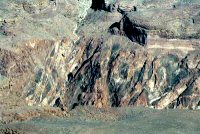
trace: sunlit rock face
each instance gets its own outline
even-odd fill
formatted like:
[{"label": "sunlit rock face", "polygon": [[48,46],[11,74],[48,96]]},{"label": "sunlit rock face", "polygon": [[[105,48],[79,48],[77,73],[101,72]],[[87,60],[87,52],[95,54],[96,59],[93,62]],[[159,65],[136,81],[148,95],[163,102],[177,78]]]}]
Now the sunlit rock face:
[{"label": "sunlit rock face", "polygon": [[[25,1],[21,2],[17,1],[10,1],[10,4],[2,0],[0,6],[7,11],[0,16],[0,76],[1,94],[4,94],[4,100],[10,97],[5,93],[10,92],[14,96],[10,101],[20,98],[24,105],[55,106],[65,109],[65,108],[72,109],[77,106],[88,105],[94,106],[99,108],[108,107],[140,106],[158,108],[156,109],[173,108],[180,108],[195,109],[199,108],[200,103],[200,55],[199,24],[200,26],[199,11],[200,8],[195,0],[192,4],[183,3],[179,1],[159,1],[159,4],[155,4],[154,1],[111,1],[85,0],[74,1],[57,0],[53,1]],[[113,5],[118,9],[112,11],[108,10],[109,5]]]}]

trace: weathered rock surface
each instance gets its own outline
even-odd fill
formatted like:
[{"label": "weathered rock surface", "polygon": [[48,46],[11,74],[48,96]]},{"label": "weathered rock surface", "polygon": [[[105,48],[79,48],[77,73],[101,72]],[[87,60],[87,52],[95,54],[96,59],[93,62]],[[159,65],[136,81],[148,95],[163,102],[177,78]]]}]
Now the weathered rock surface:
[{"label": "weathered rock surface", "polygon": [[62,110],[75,108],[76,106],[91,105],[99,108],[108,107],[142,106],[160,109],[169,108],[175,108],[198,109],[200,106],[200,67],[200,6],[198,2],[194,0],[189,3],[184,3],[180,1],[155,1],[142,1],[92,1],[82,0],[76,1],[72,0],[38,1],[9,1],[2,0],[0,6],[0,39],[0,95],[4,98],[0,100],[1,105],[5,107],[14,107],[27,105],[52,106],[60,107]]}]

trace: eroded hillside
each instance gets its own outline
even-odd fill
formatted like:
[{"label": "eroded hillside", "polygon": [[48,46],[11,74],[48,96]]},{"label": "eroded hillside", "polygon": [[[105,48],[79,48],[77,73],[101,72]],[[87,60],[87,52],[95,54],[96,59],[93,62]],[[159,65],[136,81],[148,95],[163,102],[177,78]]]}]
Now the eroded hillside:
[{"label": "eroded hillside", "polygon": [[0,2],[0,103],[3,110],[26,106],[45,106],[58,107],[65,111],[73,109],[77,106],[83,106],[87,105],[94,106],[98,108],[137,106],[149,107],[159,109],[171,108],[188,109],[199,109],[200,105],[200,30],[200,6],[198,1],[192,0],[184,2],[180,0],[172,1],[167,0],[161,1],[137,0],[133,1],[123,0],[112,1],[88,0],[81,0],[77,1],[71,0],[34,0],[30,1],[22,0],[4,0]]}]

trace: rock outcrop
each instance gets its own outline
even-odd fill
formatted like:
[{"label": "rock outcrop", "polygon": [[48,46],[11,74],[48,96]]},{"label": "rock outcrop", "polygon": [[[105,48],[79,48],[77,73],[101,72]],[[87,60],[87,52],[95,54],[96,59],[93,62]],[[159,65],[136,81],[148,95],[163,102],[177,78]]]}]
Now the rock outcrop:
[{"label": "rock outcrop", "polygon": [[[2,1],[1,4],[8,8],[14,7],[6,15],[2,16],[0,31],[1,42],[0,55],[0,93],[8,92],[16,94],[16,98],[26,100],[27,105],[51,106],[55,106],[59,107],[63,110],[67,109],[73,109],[77,106],[91,105],[99,108],[108,107],[143,106],[160,109],[169,108],[175,108],[198,109],[200,105],[200,36],[199,4],[195,2],[192,4],[181,4],[181,0],[174,3],[175,7],[165,1],[152,7],[151,2],[147,1],[143,3],[134,1],[127,4],[127,1],[117,1],[113,2],[115,6],[118,10],[107,10],[108,5],[106,1],[92,0],[94,1],[67,1],[58,0],[45,3],[41,7],[31,5],[31,3],[17,3],[17,1],[9,3]],[[18,9],[15,17],[12,16],[13,12]]]}]

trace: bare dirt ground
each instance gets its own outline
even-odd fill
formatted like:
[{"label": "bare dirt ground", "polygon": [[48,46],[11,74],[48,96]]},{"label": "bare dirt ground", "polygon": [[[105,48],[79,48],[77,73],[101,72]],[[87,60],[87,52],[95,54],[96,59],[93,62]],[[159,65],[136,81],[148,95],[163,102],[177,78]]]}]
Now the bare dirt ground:
[{"label": "bare dirt ground", "polygon": [[[200,134],[200,112],[200,99],[200,11],[200,0],[106,0],[106,7],[97,4],[97,11],[90,8],[94,0],[0,0],[0,134],[66,134],[70,133],[75,134],[168,134]],[[166,110],[157,110],[152,108],[162,108]]]},{"label": "bare dirt ground", "polygon": [[181,111],[175,110],[158,110],[142,108],[134,108],[134,109],[130,107],[124,108],[97,109],[92,107],[78,107],[78,108],[66,114],[64,118],[61,118],[57,116],[46,116],[41,114],[41,116],[35,117],[29,120],[20,122],[15,122],[5,125],[0,125],[0,133],[16,133],[39,134],[45,134],[43,133],[52,134],[58,133],[62,134],[66,134],[70,133],[75,134],[107,134],[105,133],[114,134],[120,134],[124,133],[137,134],[167,134],[171,133],[178,134],[198,134],[200,130],[199,126],[200,122],[200,111],[180,110]]}]

